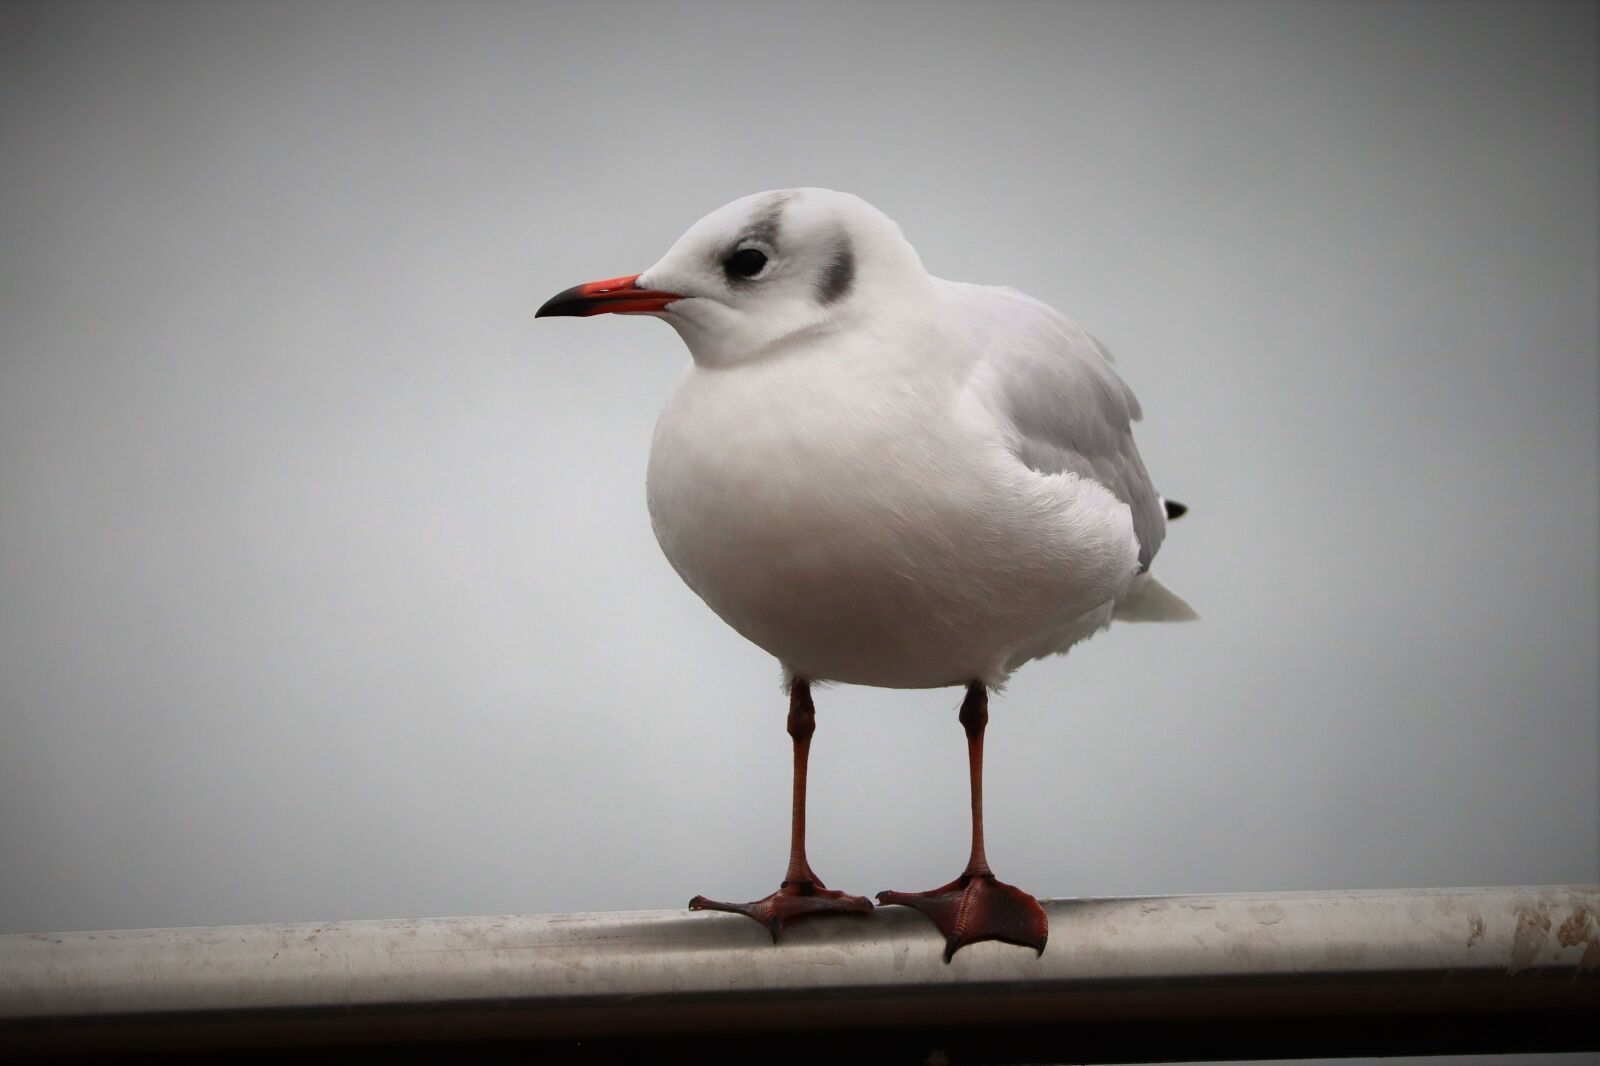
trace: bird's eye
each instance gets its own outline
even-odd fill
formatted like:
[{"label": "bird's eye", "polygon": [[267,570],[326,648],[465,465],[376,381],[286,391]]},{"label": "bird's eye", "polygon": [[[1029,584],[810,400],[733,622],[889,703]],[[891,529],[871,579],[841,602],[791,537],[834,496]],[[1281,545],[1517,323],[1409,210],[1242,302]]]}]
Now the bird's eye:
[{"label": "bird's eye", "polygon": [[742,248],[733,253],[725,259],[723,265],[726,272],[730,277],[745,278],[753,278],[764,269],[768,261],[767,255],[757,248]]}]

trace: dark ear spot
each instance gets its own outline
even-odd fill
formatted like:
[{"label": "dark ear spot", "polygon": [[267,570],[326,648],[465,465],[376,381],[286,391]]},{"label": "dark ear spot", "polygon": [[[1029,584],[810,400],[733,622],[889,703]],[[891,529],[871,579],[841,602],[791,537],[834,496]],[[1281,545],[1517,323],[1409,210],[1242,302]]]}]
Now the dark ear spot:
[{"label": "dark ear spot", "polygon": [[819,280],[818,297],[823,304],[832,304],[849,293],[855,278],[856,264],[852,245],[847,235],[842,234],[838,237],[829,260]]}]

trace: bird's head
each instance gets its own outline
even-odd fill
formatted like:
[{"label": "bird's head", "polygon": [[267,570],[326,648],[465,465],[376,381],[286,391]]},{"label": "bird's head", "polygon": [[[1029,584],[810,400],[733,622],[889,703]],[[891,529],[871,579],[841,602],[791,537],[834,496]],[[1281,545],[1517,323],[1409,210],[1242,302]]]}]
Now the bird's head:
[{"label": "bird's head", "polygon": [[575,286],[555,296],[539,309],[537,316],[587,316],[606,313],[647,314],[663,318],[678,330],[698,363],[720,366],[765,354],[795,338],[824,332],[892,313],[909,314],[929,288],[929,279],[916,253],[893,221],[858,197],[826,189],[806,188],[758,193],[729,203],[695,223],[654,265],[641,274]]}]

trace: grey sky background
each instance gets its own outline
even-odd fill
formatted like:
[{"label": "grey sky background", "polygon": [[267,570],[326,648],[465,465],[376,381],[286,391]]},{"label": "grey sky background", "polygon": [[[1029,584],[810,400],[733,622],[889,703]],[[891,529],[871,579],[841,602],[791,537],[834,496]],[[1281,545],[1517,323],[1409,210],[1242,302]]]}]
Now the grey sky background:
[{"label": "grey sky background", "polygon": [[[898,220],[935,274],[1018,286],[1073,315],[1108,343],[1148,412],[1138,440],[1160,488],[1194,508],[1170,533],[1156,568],[1204,614],[1199,625],[1122,627],[1020,673],[992,710],[987,781],[989,853],[999,875],[1044,896],[1600,880],[1600,712],[1598,708],[1596,7],[1520,4],[523,5],[29,3],[0,10],[0,931],[679,906],[694,893],[748,899],[774,888],[785,860],[789,753],[778,670],[683,588],[652,541],[641,487],[653,418],[688,358],[672,331],[652,320],[533,321],[537,304],[571,283],[643,270],[693,220],[739,194],[811,183],[858,192]],[[839,688],[819,692],[810,817],[812,862],[830,885],[861,892],[940,884],[964,861],[966,784],[957,692]]]}]

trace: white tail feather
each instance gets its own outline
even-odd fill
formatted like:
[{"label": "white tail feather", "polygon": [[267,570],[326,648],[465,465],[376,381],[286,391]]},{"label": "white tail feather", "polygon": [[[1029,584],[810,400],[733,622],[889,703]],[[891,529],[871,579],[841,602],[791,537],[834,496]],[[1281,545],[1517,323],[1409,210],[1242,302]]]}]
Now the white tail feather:
[{"label": "white tail feather", "polygon": [[1150,573],[1146,573],[1127,596],[1118,601],[1113,614],[1114,620],[1126,622],[1181,622],[1199,620],[1199,615],[1184,599],[1165,586]]}]

